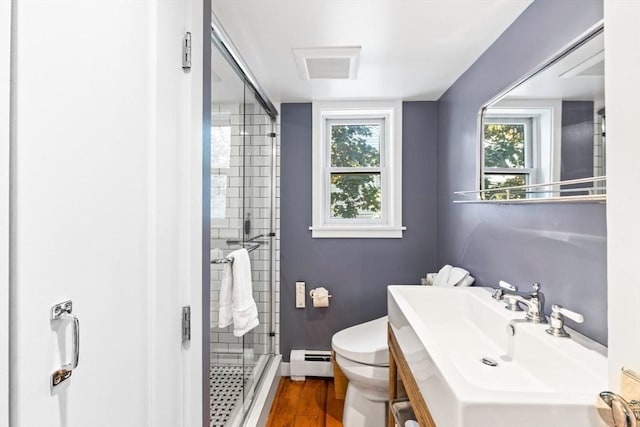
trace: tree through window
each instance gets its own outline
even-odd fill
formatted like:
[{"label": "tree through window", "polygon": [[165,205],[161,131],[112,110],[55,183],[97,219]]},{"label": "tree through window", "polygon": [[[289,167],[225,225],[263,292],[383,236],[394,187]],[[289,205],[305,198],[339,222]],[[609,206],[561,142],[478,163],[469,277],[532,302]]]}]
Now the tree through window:
[{"label": "tree through window", "polygon": [[330,166],[330,217],[346,219],[352,218],[363,219],[373,219],[380,218],[381,210],[381,157],[380,152],[383,132],[381,123],[353,124],[340,123],[329,121],[330,133]]},{"label": "tree through window", "polygon": [[[531,183],[530,177],[532,169],[531,148],[531,119],[527,118],[520,119],[500,118],[485,119],[483,133],[484,166],[483,185],[484,190],[497,190],[489,193],[489,199],[506,199],[506,193],[498,190],[502,188],[525,185]],[[510,199],[519,199],[526,198],[526,192],[522,190],[511,190]]]}]

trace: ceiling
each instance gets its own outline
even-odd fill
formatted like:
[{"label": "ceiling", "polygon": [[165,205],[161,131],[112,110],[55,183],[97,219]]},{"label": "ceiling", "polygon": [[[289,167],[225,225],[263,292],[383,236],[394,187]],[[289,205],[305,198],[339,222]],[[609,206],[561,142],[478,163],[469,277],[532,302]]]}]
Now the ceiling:
[{"label": "ceiling", "polygon": [[[216,0],[212,3],[214,12],[266,92],[273,102],[296,102],[318,100],[389,99],[416,100],[437,100],[455,81],[498,37],[533,0]],[[342,46],[361,46],[357,79],[301,80],[298,74],[292,48],[337,47]]]},{"label": "ceiling", "polygon": [[552,64],[529,78],[520,85],[509,92],[504,99],[551,99],[574,100],[595,100],[603,102],[605,97],[604,66],[604,33],[601,33]]}]

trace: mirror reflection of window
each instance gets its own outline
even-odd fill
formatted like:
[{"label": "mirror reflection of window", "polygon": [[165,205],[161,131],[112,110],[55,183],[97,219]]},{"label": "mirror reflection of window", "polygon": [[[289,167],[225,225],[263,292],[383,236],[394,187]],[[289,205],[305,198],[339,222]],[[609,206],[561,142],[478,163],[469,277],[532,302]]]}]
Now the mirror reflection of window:
[{"label": "mirror reflection of window", "polygon": [[483,122],[483,174],[481,186],[485,190],[496,190],[488,193],[486,198],[494,200],[539,198],[548,196],[547,187],[536,187],[527,189],[502,190],[503,188],[544,183],[559,179],[560,169],[560,136],[561,108],[559,102],[552,100],[520,100],[501,103],[487,110]]},{"label": "mirror reflection of window", "polygon": [[[532,136],[532,118],[495,117],[497,118],[487,118],[484,123],[484,189],[496,189],[523,185],[533,183],[532,175],[534,166],[533,157],[534,145],[537,145]],[[511,192],[511,198],[525,198],[526,194],[522,191]],[[502,199],[505,195],[500,192],[492,193],[494,199]]]}]

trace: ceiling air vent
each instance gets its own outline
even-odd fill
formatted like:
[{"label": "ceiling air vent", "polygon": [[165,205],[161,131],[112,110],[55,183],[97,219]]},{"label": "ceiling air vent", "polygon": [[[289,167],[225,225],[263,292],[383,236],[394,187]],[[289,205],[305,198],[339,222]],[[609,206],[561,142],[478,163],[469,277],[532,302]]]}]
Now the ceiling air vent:
[{"label": "ceiling air vent", "polygon": [[309,48],[296,48],[292,49],[298,71],[300,78],[304,80],[315,79],[355,79],[357,75],[358,63],[361,47],[356,46],[354,47],[331,47]]}]

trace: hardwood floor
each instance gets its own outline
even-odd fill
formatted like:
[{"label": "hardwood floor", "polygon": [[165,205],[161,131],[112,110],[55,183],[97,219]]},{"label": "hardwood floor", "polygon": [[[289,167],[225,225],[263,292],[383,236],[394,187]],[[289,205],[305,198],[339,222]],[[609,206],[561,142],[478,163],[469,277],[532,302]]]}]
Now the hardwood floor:
[{"label": "hardwood floor", "polygon": [[309,378],[305,381],[293,381],[286,377],[282,377],[267,421],[267,427],[343,427],[341,422],[344,400],[336,399],[334,391],[333,379],[315,378]]}]

